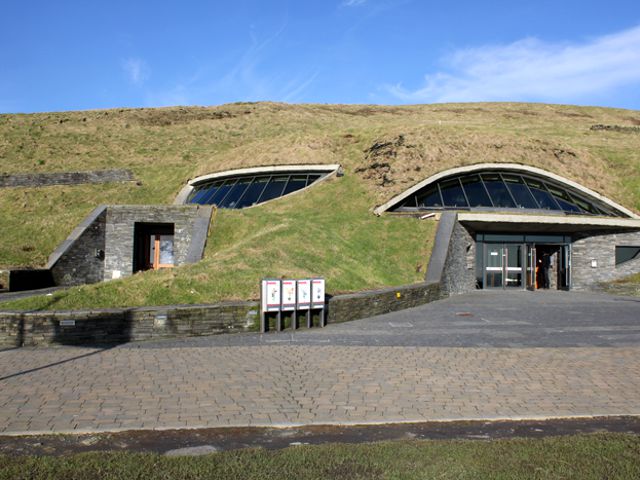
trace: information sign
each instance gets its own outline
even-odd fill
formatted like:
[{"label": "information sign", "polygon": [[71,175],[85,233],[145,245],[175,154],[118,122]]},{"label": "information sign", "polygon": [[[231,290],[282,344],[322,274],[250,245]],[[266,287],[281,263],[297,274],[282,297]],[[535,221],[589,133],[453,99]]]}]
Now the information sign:
[{"label": "information sign", "polygon": [[296,280],[282,280],[282,311],[291,311],[296,309]]},{"label": "information sign", "polygon": [[280,311],[281,305],[281,281],[274,279],[262,280],[261,301],[261,308],[263,312],[276,312]]},{"label": "information sign", "polygon": [[324,308],[325,300],[325,283],[324,279],[312,279],[311,291],[312,299],[312,308]]},{"label": "information sign", "polygon": [[297,306],[298,310],[308,310],[311,305],[311,280],[306,279],[302,280],[297,280]]}]

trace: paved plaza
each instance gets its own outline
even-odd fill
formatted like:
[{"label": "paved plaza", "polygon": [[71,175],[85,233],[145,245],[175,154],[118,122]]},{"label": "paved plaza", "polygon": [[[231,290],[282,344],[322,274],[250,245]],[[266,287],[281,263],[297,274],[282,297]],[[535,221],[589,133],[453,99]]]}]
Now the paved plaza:
[{"label": "paved plaza", "polygon": [[8,349],[0,352],[0,434],[111,431],[142,429],[329,424],[355,424],[473,419],[523,419],[618,415],[640,415],[640,299],[565,292],[478,292],[375,318],[290,333],[248,334],[126,344],[110,348],[63,347]]}]

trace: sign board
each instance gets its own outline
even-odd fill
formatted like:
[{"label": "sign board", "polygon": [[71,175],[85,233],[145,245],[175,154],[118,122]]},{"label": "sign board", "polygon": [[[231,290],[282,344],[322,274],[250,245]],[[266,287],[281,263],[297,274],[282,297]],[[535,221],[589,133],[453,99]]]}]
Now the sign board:
[{"label": "sign board", "polygon": [[264,312],[276,312],[280,310],[281,304],[281,281],[274,279],[266,279],[262,280],[261,291],[261,310]]},{"label": "sign board", "polygon": [[76,324],[75,320],[60,320],[59,325],[63,327],[65,326],[68,327],[75,326]]},{"label": "sign board", "polygon": [[290,311],[296,309],[296,280],[282,280],[282,298],[281,307],[283,311]]},{"label": "sign board", "polygon": [[311,305],[311,280],[307,279],[302,280],[297,280],[297,310],[308,310]]},{"label": "sign board", "polygon": [[312,308],[324,308],[325,302],[325,283],[324,279],[312,279],[311,282]]}]

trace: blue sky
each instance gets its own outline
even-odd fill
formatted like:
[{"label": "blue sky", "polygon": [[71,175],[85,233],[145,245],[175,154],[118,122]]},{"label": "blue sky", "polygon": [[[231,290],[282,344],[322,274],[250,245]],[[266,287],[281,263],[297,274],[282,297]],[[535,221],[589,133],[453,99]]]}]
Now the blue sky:
[{"label": "blue sky", "polygon": [[394,104],[466,101],[527,101],[609,106],[640,109],[640,3],[636,0],[557,0],[480,2],[463,0],[440,2],[414,0],[234,1],[39,1],[3,0],[0,21],[0,113],[178,105],[215,105],[229,102],[270,100],[297,103],[363,103]]}]

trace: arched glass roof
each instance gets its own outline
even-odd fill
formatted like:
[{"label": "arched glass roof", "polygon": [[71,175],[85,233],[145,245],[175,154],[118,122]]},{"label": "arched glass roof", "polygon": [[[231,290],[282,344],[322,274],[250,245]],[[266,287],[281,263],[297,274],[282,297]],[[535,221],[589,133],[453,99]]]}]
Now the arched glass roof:
[{"label": "arched glass roof", "polygon": [[628,217],[625,213],[604,201],[586,194],[586,189],[578,189],[549,177],[524,170],[489,168],[444,176],[417,189],[393,203],[385,210],[399,212],[406,212],[428,210],[478,210],[489,211],[496,210],[517,211],[528,210],[559,214]]},{"label": "arched glass roof", "polygon": [[336,170],[338,166],[333,169],[329,166],[317,169],[300,167],[288,170],[277,167],[258,169],[249,169],[206,177],[201,180],[196,179],[190,186],[190,190],[184,202],[188,204],[201,204],[216,205],[220,208],[231,208],[238,209],[253,206],[289,194],[307,187]]}]

